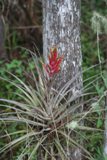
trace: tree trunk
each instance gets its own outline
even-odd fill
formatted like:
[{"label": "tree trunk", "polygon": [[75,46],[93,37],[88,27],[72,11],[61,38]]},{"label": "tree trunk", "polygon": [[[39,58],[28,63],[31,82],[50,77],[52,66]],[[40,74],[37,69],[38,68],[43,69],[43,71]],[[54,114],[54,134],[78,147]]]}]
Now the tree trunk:
[{"label": "tree trunk", "polygon": [[[81,94],[82,84],[81,61],[82,62],[81,46],[80,41],[80,0],[43,0],[43,50],[45,61],[46,63],[47,61],[47,57],[49,53],[50,48],[54,47],[54,46],[58,48],[58,52],[61,56],[62,53],[64,56],[64,60],[62,64],[61,72],[58,77],[56,86],[57,85],[61,87],[62,86],[71,79],[78,74],[78,77],[73,85],[73,87],[72,94],[76,95],[77,93]],[[81,158],[80,154],[77,149],[74,153],[72,157],[73,160],[80,160]]]},{"label": "tree trunk", "polygon": [[106,160],[107,158],[107,92],[105,92],[105,124],[104,137],[104,156]]},{"label": "tree trunk", "polygon": [[0,16],[0,61],[2,59],[7,60],[8,59],[5,49],[5,28],[2,16]]}]

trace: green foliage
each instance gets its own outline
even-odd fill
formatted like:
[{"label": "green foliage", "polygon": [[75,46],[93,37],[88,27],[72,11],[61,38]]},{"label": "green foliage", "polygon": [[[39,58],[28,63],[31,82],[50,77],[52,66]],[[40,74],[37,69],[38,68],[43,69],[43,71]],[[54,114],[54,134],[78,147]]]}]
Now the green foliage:
[{"label": "green foliage", "polygon": [[[103,135],[104,123],[104,98],[103,100],[105,90],[107,89],[107,74],[105,64],[103,64],[106,54],[104,46],[106,46],[106,39],[102,41],[103,36],[106,37],[107,27],[107,19],[106,21],[107,9],[106,0],[97,0],[85,1],[83,0],[82,3],[81,34],[81,38],[83,58],[83,69],[88,71],[83,73],[84,79],[84,87],[88,85],[89,88],[86,87],[86,91],[84,92],[86,95],[88,90],[88,96],[84,97],[84,101],[86,109],[83,113],[83,115],[77,115],[77,117],[73,116],[73,121],[67,125],[63,126],[64,129],[63,134],[61,131],[61,141],[59,142],[57,136],[54,142],[54,146],[56,150],[60,153],[61,158],[65,160],[65,152],[61,146],[64,139],[68,140],[67,134],[64,135],[66,129],[71,132],[73,129],[75,135],[80,136],[82,141],[85,141],[85,145],[83,149],[87,149],[93,156],[93,160],[107,160],[103,156]],[[44,105],[48,105],[44,101],[44,96],[41,84],[37,93],[35,91],[36,86],[32,87],[31,79],[32,79],[31,74],[33,70],[34,76],[37,77],[37,73],[34,62],[29,58],[28,51],[22,48],[20,52],[21,55],[19,59],[14,59],[7,63],[0,61],[0,65],[2,69],[0,69],[0,77],[7,79],[11,79],[11,82],[13,82],[19,86],[19,89],[11,83],[8,83],[7,81],[0,80],[0,98],[15,100],[21,103],[23,107],[20,106],[20,104],[14,104],[8,103],[14,108],[6,108],[7,102],[2,103],[6,106],[1,106],[0,114],[7,113],[2,118],[8,117],[10,120],[5,122],[5,120],[0,122],[0,136],[6,135],[6,137],[1,137],[0,142],[0,149],[5,146],[7,142],[11,144],[11,142],[25,135],[27,135],[24,142],[20,143],[21,140],[19,139],[18,143],[15,147],[12,151],[14,155],[9,159],[14,160],[21,160],[23,157],[27,159],[31,156],[31,160],[36,160],[38,155],[37,151],[43,147],[41,144],[47,146],[45,142],[49,142],[44,140],[39,137],[40,143],[34,138],[39,136],[33,135],[31,139],[27,134],[32,133],[32,131],[36,133],[41,127],[34,126],[37,117],[33,114],[38,114],[41,110],[41,107],[39,111],[38,105],[44,108]],[[10,53],[18,48],[22,41],[22,36],[21,38],[17,31],[12,31],[12,34],[6,38],[7,49]],[[38,115],[42,117],[47,118],[46,124],[53,124],[54,127],[54,121],[50,120],[50,118],[48,123],[48,115],[45,117],[47,115]],[[64,107],[60,99],[58,103],[59,113],[61,113],[60,109]],[[79,118],[85,120],[84,126],[79,126]],[[80,142],[74,141],[71,136],[70,143],[72,140],[72,144],[78,146]],[[49,133],[48,128],[43,128],[46,130],[42,133],[44,137]],[[7,73],[7,71],[12,73],[18,77],[19,77],[21,81],[19,82],[18,79]],[[51,147],[50,148],[51,141],[47,150],[53,155],[53,151]],[[26,85],[31,93],[26,90],[26,87],[19,83],[23,81]],[[26,95],[20,91],[21,87],[25,91]],[[45,158],[50,157],[46,151]],[[16,122],[19,118],[23,122]],[[53,101],[48,103],[54,104],[54,99],[53,97]],[[5,159],[6,152],[5,151],[3,159]],[[30,81],[28,83],[29,76],[31,77]],[[59,115],[58,115],[60,120],[62,115]],[[9,133],[14,133],[14,135],[9,135]],[[37,78],[35,78],[35,82],[33,79],[34,85]],[[30,124],[29,120],[34,121]],[[57,101],[59,97],[61,96],[58,94]],[[53,113],[57,114],[54,109]],[[94,92],[94,95],[90,93],[90,92]],[[88,105],[85,101],[89,101]],[[26,122],[22,120],[26,118]],[[87,69],[92,66],[92,69]],[[100,64],[98,65],[95,67],[96,64]],[[20,107],[21,111],[18,110]],[[12,113],[9,115],[10,112],[14,112]],[[42,68],[40,64],[38,65]],[[85,113],[87,115],[84,117]],[[58,127],[58,132],[60,131]],[[56,132],[55,136],[58,134]],[[45,112],[45,109],[42,111]],[[96,34],[98,31],[98,35]],[[98,63],[102,62],[102,64]],[[27,113],[31,113],[30,115]],[[66,142],[64,145],[66,146]]]},{"label": "green foliage", "polygon": [[[80,113],[74,114],[79,108],[80,110],[82,104],[88,105],[87,100],[83,102],[77,101],[83,97],[88,98],[86,93],[83,94],[82,97],[77,93],[76,98],[73,94],[72,96],[66,96],[72,91],[72,86],[69,91],[68,88],[75,82],[76,77],[73,78],[58,91],[53,91],[52,81],[46,79],[43,72],[38,66],[38,61],[35,56],[35,62],[38,73],[38,82],[34,76],[35,87],[28,85],[19,78],[11,73],[8,75],[12,77],[11,81],[5,78],[4,79],[0,78],[4,81],[5,80],[15,87],[16,89],[20,91],[16,99],[11,100],[0,98],[1,103],[1,107],[6,108],[3,109],[3,113],[0,120],[7,125],[10,123],[11,125],[10,129],[7,130],[7,135],[2,134],[2,138],[9,136],[11,140],[5,145],[0,149],[0,153],[6,152],[10,148],[16,148],[16,146],[20,149],[20,145],[24,147],[21,153],[19,149],[15,156],[16,158],[18,153],[18,159],[23,158],[27,156],[29,160],[33,160],[34,157],[37,156],[37,159],[41,157],[48,157],[44,159],[52,157],[49,155],[53,155],[54,160],[58,155],[63,160],[65,160],[67,157],[65,146],[69,149],[73,146],[80,147],[87,155],[90,160],[92,157],[88,150],[80,145],[81,137],[84,141],[83,133],[87,134],[91,132],[95,132],[97,133],[103,131],[100,129],[101,123],[99,123],[97,127],[88,126],[88,123],[84,125],[80,125],[81,121],[88,118],[89,114],[91,115],[94,111],[94,114],[97,113],[96,106],[94,105],[90,108],[89,108],[81,114]],[[72,139],[72,134],[76,134]],[[13,64],[10,68],[14,69]],[[93,83],[93,80],[90,84],[90,87]],[[95,103],[99,103],[99,99],[98,101]],[[30,147],[31,150],[29,150],[29,145]],[[80,138],[76,138],[80,136]]]}]

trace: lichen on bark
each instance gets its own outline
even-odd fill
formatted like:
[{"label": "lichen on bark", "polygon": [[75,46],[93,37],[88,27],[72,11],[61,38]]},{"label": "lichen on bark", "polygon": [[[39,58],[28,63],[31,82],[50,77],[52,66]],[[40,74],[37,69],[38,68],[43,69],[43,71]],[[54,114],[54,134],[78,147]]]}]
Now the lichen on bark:
[{"label": "lichen on bark", "polygon": [[[59,76],[59,82],[64,83],[65,83],[70,79],[76,75],[77,73],[81,72],[81,67],[82,57],[81,53],[80,36],[80,0],[51,0],[53,1],[47,0],[43,0],[43,46],[43,51],[46,63],[47,61],[47,57],[50,48],[55,46],[58,48],[58,52],[61,54],[64,54],[64,61],[62,65],[62,70],[60,75]],[[80,87],[78,85],[78,88],[81,88],[82,78],[80,75],[78,81],[79,81]],[[61,79],[62,77],[62,81]]]},{"label": "lichen on bark", "polygon": [[[74,82],[72,86],[72,94],[76,95],[77,93],[81,95],[82,83],[82,74],[81,70],[82,58],[81,50],[80,37],[80,0],[44,0],[42,1],[43,7],[43,52],[46,64],[48,60],[49,59],[47,59],[50,48],[54,47],[54,46],[58,48],[58,50],[59,54],[63,54],[64,55],[64,59],[62,65],[61,71],[57,77],[57,81],[56,86],[63,86],[71,79],[75,77],[78,75]],[[77,156],[78,160],[82,159]],[[76,152],[73,154],[76,155]]]}]

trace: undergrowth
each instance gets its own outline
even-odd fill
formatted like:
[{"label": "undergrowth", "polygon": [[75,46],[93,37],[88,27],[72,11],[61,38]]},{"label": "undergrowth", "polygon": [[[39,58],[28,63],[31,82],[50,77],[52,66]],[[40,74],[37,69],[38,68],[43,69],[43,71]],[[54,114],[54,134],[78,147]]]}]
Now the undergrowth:
[{"label": "undergrowth", "polygon": [[[15,95],[18,97],[15,99],[0,98],[0,107],[2,108],[2,112],[0,114],[0,128],[1,126],[0,141],[0,152],[2,159],[10,154],[10,159],[14,160],[20,160],[25,159],[30,160],[37,159],[45,159],[43,160],[53,159],[51,160],[59,159],[63,160],[68,159],[74,154],[74,150],[82,151],[83,157],[86,159],[94,160],[95,155],[93,156],[95,149],[91,144],[91,141],[97,145],[96,137],[100,139],[99,142],[102,142],[103,129],[102,128],[103,123],[104,101],[104,89],[100,95],[99,93],[97,83],[102,83],[102,80],[100,74],[95,75],[84,80],[84,86],[81,93],[77,93],[76,95],[71,94],[73,89],[72,85],[79,76],[79,73],[72,79],[67,82],[60,90],[55,89],[53,85],[54,79],[56,77],[47,78],[43,68],[38,67],[40,63],[37,57],[32,56],[34,61],[36,70],[38,76],[39,77],[35,76],[35,72],[31,69],[31,78],[34,82],[32,86],[30,83],[25,82],[19,78],[14,74],[10,72],[5,72],[8,76],[4,78],[0,77],[0,81],[4,81],[12,85],[14,89],[13,96]],[[87,70],[93,69],[92,67]],[[19,92],[15,92],[16,89]],[[77,112],[82,110],[82,112]]]}]

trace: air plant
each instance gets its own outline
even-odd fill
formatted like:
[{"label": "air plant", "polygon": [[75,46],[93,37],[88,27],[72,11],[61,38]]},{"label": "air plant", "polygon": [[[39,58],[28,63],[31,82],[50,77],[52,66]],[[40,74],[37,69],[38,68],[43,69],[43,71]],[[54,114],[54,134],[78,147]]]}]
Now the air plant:
[{"label": "air plant", "polygon": [[60,66],[64,56],[58,56],[57,48],[52,48],[50,51],[50,56],[49,54],[48,59],[49,63],[47,64],[45,64],[43,65],[45,69],[48,74],[48,75],[50,78],[54,76],[54,75],[60,71]]},{"label": "air plant", "polygon": [[[40,69],[38,63],[39,63],[37,57],[34,59],[36,67],[38,74],[38,81],[37,81],[34,73],[32,73],[35,84],[35,88],[25,83],[15,75],[11,73],[8,74],[12,76],[12,80],[10,79],[7,80],[2,77],[1,76],[1,80],[5,80],[10,83],[21,92],[15,94],[19,97],[19,101],[15,100],[11,100],[5,99],[0,98],[0,103],[1,101],[0,107],[8,108],[8,112],[5,108],[4,111],[0,116],[1,123],[6,124],[16,123],[20,126],[23,126],[17,131],[10,133],[6,132],[6,134],[1,135],[0,138],[10,137],[10,142],[0,149],[0,153],[5,154],[11,149],[21,145],[23,149],[17,158],[17,160],[21,160],[26,157],[29,160],[40,160],[38,159],[45,160],[55,160],[59,159],[64,160],[70,160],[71,155],[73,151],[71,150],[72,146],[74,148],[78,147],[84,151],[87,155],[88,159],[92,158],[89,152],[83,147],[79,143],[77,139],[77,135],[80,134],[81,135],[80,129],[87,129],[87,127],[79,126],[79,121],[87,116],[93,109],[92,107],[88,112],[84,112],[80,114],[79,113],[75,115],[75,111],[83,105],[83,102],[76,104],[75,101],[81,97],[81,95],[73,95],[67,99],[66,95],[73,90],[68,88],[76,80],[77,76],[67,82],[60,90],[55,92],[55,94],[52,94],[52,90],[47,89],[48,86],[46,77],[44,74],[43,70]],[[51,79],[60,72],[61,64],[63,61],[63,56],[59,56],[56,47],[51,52],[49,56],[49,64],[43,64],[43,66],[48,75]],[[88,128],[88,130],[94,130],[96,129]],[[18,81],[14,81],[14,79]]]}]

